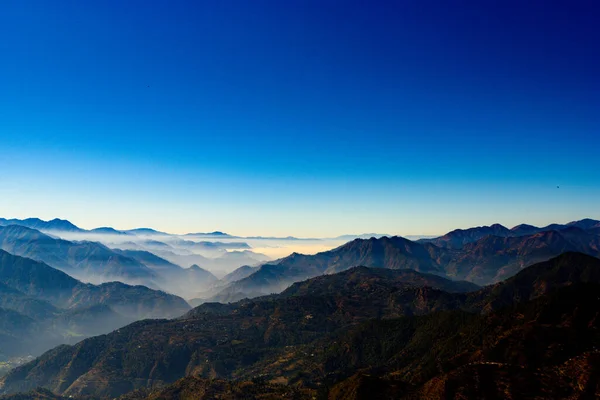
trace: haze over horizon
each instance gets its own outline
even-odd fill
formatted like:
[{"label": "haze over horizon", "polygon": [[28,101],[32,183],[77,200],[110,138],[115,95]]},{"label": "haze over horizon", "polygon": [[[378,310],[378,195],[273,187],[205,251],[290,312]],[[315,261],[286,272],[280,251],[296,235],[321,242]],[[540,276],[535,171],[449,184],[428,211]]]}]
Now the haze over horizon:
[{"label": "haze over horizon", "polygon": [[[46,222],[56,219],[67,221],[82,229],[91,231],[100,228],[112,228],[116,230],[125,232],[138,229],[149,229],[170,235],[185,235],[197,233],[202,234],[219,233],[227,235],[234,239],[237,238],[241,239],[264,238],[284,239],[290,237],[300,239],[333,239],[356,235],[361,236],[367,234],[394,236],[401,236],[411,238],[429,238],[438,237],[457,229],[465,229],[474,228],[499,224],[509,229],[523,224],[536,226],[542,228],[555,224],[565,224],[590,219],[595,220],[594,216],[590,217],[588,216],[573,220],[557,221],[551,220],[541,224],[535,225],[528,222],[522,222],[515,224],[503,224],[497,221],[485,224],[455,227],[443,232],[439,232],[426,234],[404,234],[396,232],[363,232],[353,231],[345,232],[330,236],[296,236],[289,234],[283,234],[278,236],[272,235],[251,234],[243,235],[216,229],[194,229],[187,231],[174,232],[163,229],[150,226],[122,227],[117,227],[107,224],[96,226],[86,226],[78,224],[66,217],[62,218],[40,218],[35,216],[13,217],[0,216],[0,218],[24,220],[30,218],[38,218]],[[219,239],[219,234],[214,236],[207,236],[211,240],[226,240],[227,236],[221,239]],[[328,246],[320,250],[312,251],[311,252],[323,251],[336,246]],[[297,248],[293,246],[287,246],[284,248]],[[73,238],[76,238],[77,233],[73,233]],[[111,236],[110,232],[103,235]],[[144,236],[143,232],[138,234]],[[316,247],[313,245],[308,248]],[[317,250],[321,247],[316,246]]]},{"label": "haze over horizon", "polygon": [[109,225],[117,229],[145,227],[176,233],[220,230],[238,236],[331,237],[369,232],[404,235],[437,235],[454,229],[499,223],[509,227],[522,223],[537,225],[600,217],[600,170],[596,162],[600,141],[600,53],[592,51],[599,41],[597,2],[580,1],[566,7],[546,2],[506,2],[496,5],[467,0],[468,8],[414,1],[366,7],[360,1],[338,2],[305,1],[302,7],[288,2],[252,1],[159,4],[152,2],[4,2],[0,17],[1,51],[8,56],[0,65],[0,215],[7,218],[65,218],[85,229]]}]

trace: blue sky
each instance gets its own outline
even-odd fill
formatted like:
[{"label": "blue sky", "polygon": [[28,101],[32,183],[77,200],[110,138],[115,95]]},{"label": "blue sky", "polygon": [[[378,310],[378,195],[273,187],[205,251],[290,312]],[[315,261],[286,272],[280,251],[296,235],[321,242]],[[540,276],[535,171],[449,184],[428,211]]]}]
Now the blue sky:
[{"label": "blue sky", "polygon": [[380,1],[256,1],[151,2],[3,1],[0,22],[0,206],[3,217],[64,217],[83,227],[109,225],[121,228],[148,226],[175,232],[221,230],[237,234],[319,236],[366,232],[405,234],[436,234],[455,228],[499,222],[510,226],[522,222],[537,224],[600,216],[600,31],[598,2]]}]

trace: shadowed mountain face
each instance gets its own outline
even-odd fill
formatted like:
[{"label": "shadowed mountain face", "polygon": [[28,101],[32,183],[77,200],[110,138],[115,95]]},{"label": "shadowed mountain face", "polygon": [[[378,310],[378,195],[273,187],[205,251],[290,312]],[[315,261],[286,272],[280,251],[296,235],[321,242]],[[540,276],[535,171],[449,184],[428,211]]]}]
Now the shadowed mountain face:
[{"label": "shadowed mountain face", "polygon": [[151,287],[156,287],[157,276],[154,272],[140,262],[117,253],[97,242],[72,242],[51,237],[36,230],[16,225],[12,225],[0,228],[0,248],[13,254],[41,261],[55,268],[63,271],[79,279],[97,283],[118,280],[134,284],[144,284]]},{"label": "shadowed mountain face", "polygon": [[547,261],[539,263],[524,269],[516,275],[502,282],[486,287],[481,290],[470,295],[470,302],[481,302],[476,307],[483,310],[488,311],[505,307],[520,301],[531,300],[548,293],[549,291],[571,285],[575,283],[600,283],[600,259],[580,253],[570,252]]},{"label": "shadowed mountain face", "polygon": [[373,238],[366,240],[358,239],[348,243],[331,252],[331,258],[327,263],[326,273],[333,273],[345,270],[350,265],[378,266],[382,268],[397,269],[412,269],[421,272],[441,273],[444,270],[432,260],[427,248],[409,240],[399,237],[385,237],[378,239]]},{"label": "shadowed mountain face", "polygon": [[[246,379],[258,376],[271,383],[299,384],[337,398],[363,393],[372,381],[354,375],[360,372],[375,375],[384,392],[399,398],[419,393],[432,393],[440,399],[447,387],[436,386],[435,380],[458,382],[456,393],[468,393],[474,389],[469,371],[487,374],[486,365],[497,365],[499,383],[506,376],[516,394],[520,387],[514,371],[547,374],[551,379],[555,371],[582,368],[578,373],[592,380],[596,365],[592,350],[600,341],[597,311],[600,307],[598,296],[600,260],[581,254],[570,253],[528,268],[511,279],[494,286],[467,293],[449,293],[439,288],[462,291],[472,289],[472,285],[412,271],[390,271],[359,268],[298,283],[282,294],[229,304],[204,304],[177,320],[140,321],[110,334],[85,340],[74,346],[62,346],[48,352],[36,360],[14,370],[0,381],[0,386],[4,392],[27,391],[40,385],[67,396],[84,394],[113,397],[135,389],[168,384],[186,376]],[[204,382],[181,381],[163,393],[174,393]],[[589,389],[567,383],[563,388],[573,395]],[[504,390],[498,384],[492,390]],[[437,289],[421,285],[435,285]]]},{"label": "shadowed mountain face", "polygon": [[379,268],[356,267],[333,275],[324,275],[302,282],[295,283],[276,297],[281,298],[295,296],[324,296],[333,294],[338,295],[354,295],[361,286],[367,287],[369,291],[398,289],[412,287],[427,287],[445,291],[451,293],[472,292],[480,289],[477,285],[464,281],[453,281],[431,274],[420,273],[409,269],[395,270]]},{"label": "shadowed mountain face", "polygon": [[80,282],[64,273],[37,261],[12,255],[0,249],[0,321],[0,372],[4,372],[2,365],[6,360],[16,357],[39,354],[57,345],[64,343],[73,343],[90,336],[106,333],[140,318],[173,317],[179,316],[189,310],[187,303],[181,298],[140,286],[131,286],[118,282],[107,283],[97,286]]},{"label": "shadowed mountain face", "polygon": [[[368,399],[369,380],[356,379],[364,374],[376,376],[377,390],[384,393],[383,399],[403,398],[408,399],[522,399],[593,399],[599,395],[600,353],[595,349],[599,339],[596,307],[600,306],[598,298],[594,293],[600,286],[577,284],[481,317],[459,312],[439,313],[424,316],[366,323],[342,337],[314,356],[325,366],[323,372],[337,374],[331,381],[340,380],[329,390],[329,399]],[[356,376],[354,371],[363,371]]]},{"label": "shadowed mountain face", "polygon": [[35,297],[29,296],[22,292],[14,288],[3,283],[0,283],[0,307],[5,309],[12,310],[36,320],[39,319],[43,319],[56,313],[57,309],[48,302]]},{"label": "shadowed mountain face", "polygon": [[0,250],[0,282],[32,298],[43,300],[59,308],[69,309],[79,307],[88,307],[101,304],[109,306],[118,312],[130,318],[173,317],[180,315],[189,308],[183,299],[160,291],[153,290],[143,286],[132,286],[118,282],[111,282],[98,285],[87,284],[80,282],[66,274],[47,265],[27,258],[16,256]]},{"label": "shadowed mountain face", "polygon": [[[513,275],[528,265],[546,260],[568,251],[580,252],[600,257],[600,234],[569,225],[558,231],[545,231],[523,236],[498,236],[488,235],[473,242],[469,242],[458,249],[440,247],[428,242],[414,242],[398,237],[362,240],[357,239],[333,250],[313,255],[294,254],[278,261],[265,264],[244,278],[228,283],[222,282],[225,286],[217,293],[199,294],[211,301],[229,302],[251,297],[280,292],[294,282],[319,275],[342,271],[357,265],[393,269],[409,269],[436,274],[454,279],[470,281],[479,285],[484,285],[500,281]],[[506,232],[505,227],[493,226],[486,231]]]}]

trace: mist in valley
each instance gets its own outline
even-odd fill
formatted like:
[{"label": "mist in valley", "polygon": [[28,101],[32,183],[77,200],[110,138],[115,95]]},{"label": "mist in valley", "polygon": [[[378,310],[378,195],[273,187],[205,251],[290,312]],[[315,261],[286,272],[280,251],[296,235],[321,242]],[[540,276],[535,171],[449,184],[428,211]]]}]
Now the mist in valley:
[{"label": "mist in valley", "polygon": [[[78,244],[99,243],[108,250],[129,260],[133,260],[143,266],[137,270],[133,268],[115,269],[120,273],[112,274],[105,268],[64,268],[53,264],[81,281],[96,284],[113,281],[119,281],[134,285],[141,285],[175,294],[186,299],[207,298],[228,283],[227,276],[241,267],[251,267],[253,270],[266,263],[273,263],[294,253],[298,253],[310,255],[336,248],[347,241],[346,237],[342,238],[308,239],[288,238],[236,237],[221,233],[219,235],[201,234],[176,235],[150,230],[117,231],[111,228],[102,228],[89,231],[44,231],[48,236]],[[100,257],[92,256],[84,262],[90,264],[107,262]]]},{"label": "mist in valley", "polygon": [[[242,265],[255,265],[265,262],[285,257],[293,253],[312,254],[332,249],[348,242],[347,238],[299,239],[295,238],[264,238],[218,237],[186,235],[154,234],[150,235],[132,234],[109,234],[90,232],[52,231],[51,235],[70,241],[92,241],[101,243],[112,249],[149,251],[182,267],[187,268],[194,264],[209,271],[219,277],[226,275]],[[348,235],[353,238],[360,235]]]},{"label": "mist in valley", "polygon": [[[87,338],[112,332],[139,320],[180,317],[193,306],[212,301],[231,302],[241,298],[281,292],[294,282],[294,278],[283,277],[256,289],[240,288],[239,283],[264,268],[267,272],[298,254],[313,255],[334,249],[357,237],[383,236],[374,234],[346,235],[335,238],[314,239],[263,237],[237,237],[222,233],[176,235],[147,229],[120,231],[108,227],[84,230],[64,220],[43,221],[36,218],[24,220],[0,220],[0,251],[5,251],[2,269],[3,280],[12,284],[4,287],[0,282],[2,321],[0,328],[0,374],[28,361],[61,344],[75,344]],[[29,269],[14,268],[22,264]],[[55,229],[57,225],[68,229]]]}]

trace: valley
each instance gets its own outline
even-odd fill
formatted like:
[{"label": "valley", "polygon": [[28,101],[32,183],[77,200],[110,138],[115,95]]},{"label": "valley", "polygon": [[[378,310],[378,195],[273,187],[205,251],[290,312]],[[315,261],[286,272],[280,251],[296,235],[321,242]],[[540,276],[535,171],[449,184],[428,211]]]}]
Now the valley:
[{"label": "valley", "polygon": [[[120,267],[125,275],[140,265],[156,274],[156,282],[176,292],[184,288],[212,294],[212,298],[182,298],[155,289],[110,281],[99,285],[82,282],[42,262],[4,252],[0,253],[0,308],[4,313],[2,364],[5,375],[0,381],[0,390],[7,395],[44,389],[57,398],[179,398],[176,394],[191,390],[233,397],[243,386],[267,398],[364,398],[359,394],[374,384],[385,398],[411,398],[439,392],[439,382],[452,382],[458,392],[477,390],[468,379],[474,374],[491,374],[497,379],[542,368],[545,379],[553,379],[556,368],[566,368],[573,363],[594,366],[598,338],[594,330],[577,328],[586,324],[595,327],[596,290],[600,289],[600,238],[596,230],[599,221],[584,220],[548,228],[529,228],[525,231],[483,227],[451,232],[439,238],[412,241],[400,237],[358,238],[326,252],[309,255],[294,253],[282,259],[242,267],[221,279],[198,266],[186,268],[160,257],[156,238],[145,250],[113,250],[98,241],[95,245],[134,261]],[[54,261],[54,251],[73,244],[29,228],[10,225],[2,228],[3,247]],[[538,345],[531,355],[524,346],[535,336]],[[493,390],[521,390],[517,383],[511,383]],[[560,388],[575,393],[581,389],[562,382]],[[162,244],[179,240],[162,236]],[[561,350],[550,350],[560,342]]]}]

